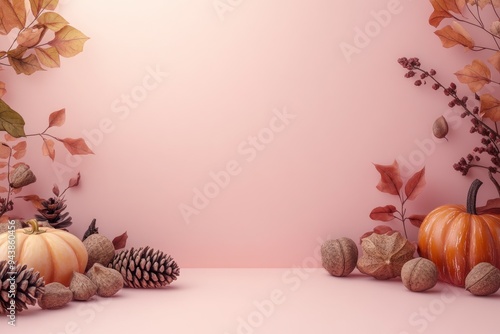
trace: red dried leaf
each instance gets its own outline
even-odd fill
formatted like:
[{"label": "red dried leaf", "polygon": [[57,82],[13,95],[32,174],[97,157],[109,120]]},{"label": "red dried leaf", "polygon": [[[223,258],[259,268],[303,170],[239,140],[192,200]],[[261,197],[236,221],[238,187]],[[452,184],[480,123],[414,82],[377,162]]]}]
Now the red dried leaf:
[{"label": "red dried leaf", "polygon": [[385,225],[378,225],[371,231],[364,233],[360,238],[360,242],[361,244],[361,240],[373,234],[373,233],[380,234],[386,234],[391,235],[397,232],[390,227]]},{"label": "red dried leaf", "polygon": [[405,193],[408,199],[411,200],[415,199],[422,190],[426,183],[425,178],[425,167],[410,177],[410,178],[407,182],[405,188]]},{"label": "red dried leaf", "polygon": [[427,215],[421,215],[415,214],[408,217],[408,220],[409,218],[411,224],[419,228],[426,216]]},{"label": "red dried leaf", "polygon": [[70,188],[78,186],[80,181],[80,178],[81,176],[79,172],[77,175],[77,177],[73,178],[70,179],[68,184],[68,188]]},{"label": "red dried leaf", "polygon": [[43,207],[42,202],[45,200],[37,195],[27,195],[25,196],[20,197],[26,201],[27,201],[31,202],[36,209],[42,209]]},{"label": "red dried leaf", "polygon": [[1,143],[0,146],[0,158],[5,159],[9,158],[11,153],[11,149],[10,148],[7,144]]},{"label": "red dried leaf", "polygon": [[495,198],[487,201],[486,205],[479,207],[476,208],[477,214],[500,214],[500,198]]},{"label": "red dried leaf", "polygon": [[43,138],[42,151],[42,152],[44,156],[49,156],[53,162],[55,158],[55,156],[54,141],[51,139]]},{"label": "red dried leaf", "polygon": [[397,210],[395,206],[391,205],[387,205],[382,207],[382,206],[374,208],[370,213],[369,217],[373,220],[384,221],[389,221],[393,219],[394,219],[394,214]]},{"label": "red dried leaf", "polygon": [[5,161],[0,161],[0,168],[3,168],[7,166],[7,162]]},{"label": "red dried leaf", "polygon": [[16,159],[20,159],[25,156],[26,152],[26,149],[27,145],[26,141],[21,141],[12,148],[15,153],[14,152],[13,157]]},{"label": "red dried leaf", "polygon": [[387,193],[394,195],[399,195],[399,191],[402,187],[403,183],[400,173],[399,166],[396,160],[390,165],[382,165],[374,164],[376,169],[380,173],[381,177],[379,182],[376,187],[379,191]]},{"label": "red dried leaf", "polygon": [[2,172],[4,173],[0,173],[0,181],[1,181],[6,179],[8,174],[6,173],[8,172]]},{"label": "red dried leaf", "polygon": [[64,124],[65,120],[65,110],[64,108],[57,111],[52,112],[49,116],[49,128],[55,126],[61,126]]},{"label": "red dried leaf", "polygon": [[57,139],[62,142],[71,155],[82,155],[93,154],[93,152],[87,145],[85,141],[81,138],[66,138],[62,139]]},{"label": "red dried leaf", "polygon": [[53,194],[57,197],[58,197],[60,193],[59,188],[56,183],[55,185],[54,183],[54,185],[52,189]]},{"label": "red dried leaf", "polygon": [[16,138],[11,135],[7,133],[4,136],[5,140],[8,141],[14,141],[18,139]]},{"label": "red dried leaf", "polygon": [[0,193],[4,193],[8,192],[8,189],[2,186],[0,186]]},{"label": "red dried leaf", "polygon": [[112,240],[115,250],[121,249],[125,247],[126,246],[126,242],[128,238],[127,232],[124,232],[124,233],[116,237]]}]

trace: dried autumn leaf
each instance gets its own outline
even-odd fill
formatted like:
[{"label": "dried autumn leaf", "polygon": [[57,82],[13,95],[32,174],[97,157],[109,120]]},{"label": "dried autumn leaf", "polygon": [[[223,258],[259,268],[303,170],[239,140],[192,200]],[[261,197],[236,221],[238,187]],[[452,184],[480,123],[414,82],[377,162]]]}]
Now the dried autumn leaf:
[{"label": "dried autumn leaf", "polygon": [[27,201],[31,202],[36,209],[43,209],[44,207],[42,203],[46,200],[42,198],[41,198],[37,195],[27,195],[25,196],[20,197],[26,201]]},{"label": "dried autumn leaf", "polygon": [[40,15],[38,19],[39,23],[44,25],[49,29],[55,32],[59,31],[61,29],[65,26],[69,24],[69,22],[64,19],[60,14],[53,12],[45,12]]},{"label": "dried autumn leaf", "polygon": [[58,3],[58,0],[30,0],[29,3],[30,1],[31,10],[34,16],[36,16],[43,10],[53,10],[57,7]]},{"label": "dried autumn leaf", "polygon": [[5,140],[8,141],[15,141],[18,139],[14,137],[7,133],[5,133],[4,136]]},{"label": "dried autumn leaf", "polygon": [[380,206],[375,208],[371,211],[369,216],[372,220],[385,221],[389,221],[393,219],[394,219],[394,214],[397,210],[395,206],[391,205],[388,205],[384,206]]},{"label": "dried autumn leaf", "polygon": [[127,232],[124,232],[124,233],[116,237],[112,240],[115,250],[119,250],[120,249],[125,248],[128,237]]},{"label": "dried autumn leaf", "polygon": [[4,193],[8,192],[8,189],[3,186],[0,186],[0,193]]},{"label": "dried autumn leaf", "polygon": [[4,96],[6,93],[7,92],[5,88],[5,83],[0,81],[0,98]]},{"label": "dried autumn leaf", "polygon": [[26,57],[22,58],[17,58],[10,55],[8,56],[9,62],[17,74],[23,74],[30,75],[38,71],[42,71],[44,70],[41,66],[35,54],[31,54]]},{"label": "dried autumn leaf", "polygon": [[54,146],[55,144],[53,140],[52,139],[44,138],[43,139],[42,149],[42,153],[44,156],[48,156],[50,157],[53,162],[55,158],[55,151]]},{"label": "dried autumn leaf", "polygon": [[492,5],[495,7],[500,7],[500,0],[467,0],[467,4],[468,3],[471,5],[475,5],[477,4],[482,10],[485,6],[489,6]]},{"label": "dried autumn leaf", "polygon": [[495,122],[500,121],[500,101],[490,94],[484,94],[480,96],[480,116],[484,118],[488,118]]},{"label": "dried autumn leaf", "polygon": [[60,193],[59,188],[56,183],[55,185],[54,183],[54,185],[52,189],[53,194],[57,197],[58,197]]},{"label": "dried autumn leaf", "polygon": [[82,155],[93,154],[93,151],[90,149],[82,138],[67,138],[61,139],[57,139],[62,142],[71,155]]},{"label": "dried autumn leaf", "polygon": [[493,55],[488,58],[488,62],[498,71],[500,72],[500,51],[498,51],[493,54]]},{"label": "dried autumn leaf", "polygon": [[426,216],[427,215],[423,215],[415,214],[408,217],[408,220],[409,218],[411,224],[419,228]]},{"label": "dried autumn leaf", "polygon": [[42,48],[38,47],[34,49],[37,56],[41,64],[47,67],[51,68],[55,68],[60,67],[60,58],[56,48],[54,47]]},{"label": "dried autumn leaf", "polygon": [[419,171],[412,175],[407,182],[405,186],[405,193],[407,197],[407,199],[412,200],[414,200],[422,190],[426,183],[425,178],[425,167]]},{"label": "dried autumn leaf", "polygon": [[54,126],[58,126],[58,127],[63,125],[65,121],[65,110],[64,108],[57,111],[52,112],[49,116],[49,128]]},{"label": "dried autumn leaf", "polygon": [[0,161],[0,168],[4,168],[8,165],[7,162],[3,161]]},{"label": "dried autumn leaf", "polygon": [[55,33],[55,37],[48,44],[56,48],[59,54],[64,57],[71,57],[83,51],[84,44],[89,38],[77,29],[69,25],[67,25]]},{"label": "dried autumn leaf", "polygon": [[470,65],[466,65],[462,70],[455,72],[455,74],[461,83],[466,83],[471,91],[475,93],[481,89],[484,85],[489,83],[491,78],[491,73],[489,69],[482,61],[475,59]]},{"label": "dried autumn leaf", "polygon": [[455,30],[455,28],[449,25],[447,25],[441,29],[434,32],[440,39],[443,47],[448,48],[452,47],[456,45],[461,45],[467,48],[471,49],[474,47],[474,43],[470,36],[463,36],[463,30]]},{"label": "dried autumn leaf", "polygon": [[6,179],[8,175],[7,172],[2,172],[4,173],[0,173],[0,181],[2,181]]},{"label": "dried autumn leaf", "polygon": [[25,122],[21,115],[16,112],[9,107],[4,101],[0,99],[0,131],[3,130],[14,137],[18,138],[25,136],[24,128]]},{"label": "dried autumn leaf", "polygon": [[500,214],[500,198],[495,198],[493,199],[489,199],[486,204],[486,205],[479,207],[476,208],[476,210],[478,215],[489,214]]},{"label": "dried autumn leaf", "polygon": [[395,195],[399,195],[399,191],[402,187],[403,183],[400,173],[399,166],[398,162],[396,160],[390,165],[382,165],[374,164],[376,169],[380,173],[381,177],[379,182],[376,187],[379,191],[390,194]]},{"label": "dried autumn leaf", "polygon": [[70,179],[68,184],[68,188],[70,188],[78,186],[80,181],[81,175],[79,172],[77,175],[77,177],[73,178]]},{"label": "dried autumn leaf", "polygon": [[22,30],[18,35],[17,40],[18,44],[25,47],[30,48],[36,45],[40,42],[44,35],[46,31],[46,27],[42,25],[35,25],[35,26]]},{"label": "dried autumn leaf", "polygon": [[433,11],[429,18],[429,24],[436,27],[440,24],[443,19],[447,18],[451,18],[454,16],[449,12],[454,12],[461,15],[461,10],[465,4],[465,0],[430,0],[430,2],[433,7]]},{"label": "dried autumn leaf", "polygon": [[11,149],[7,144],[3,143],[1,143],[0,146],[0,158],[4,159],[8,159],[9,158],[11,153]]},{"label": "dried autumn leaf", "polygon": [[23,29],[25,25],[26,21],[26,12],[25,7],[24,0],[0,0],[0,34],[5,35],[9,33],[13,28]]},{"label": "dried autumn leaf", "polygon": [[13,157],[16,159],[21,159],[26,153],[27,144],[26,141],[21,141],[12,148],[14,152]]}]

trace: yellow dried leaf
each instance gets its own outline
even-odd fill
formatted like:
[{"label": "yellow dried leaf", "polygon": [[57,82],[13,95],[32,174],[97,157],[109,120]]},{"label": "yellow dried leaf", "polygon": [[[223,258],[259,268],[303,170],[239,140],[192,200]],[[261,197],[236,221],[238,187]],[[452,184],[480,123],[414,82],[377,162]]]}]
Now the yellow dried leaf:
[{"label": "yellow dried leaf", "polygon": [[466,65],[462,70],[455,72],[455,74],[460,82],[468,85],[470,90],[475,93],[481,89],[484,85],[490,83],[491,74],[489,69],[482,61],[475,59],[471,65]]},{"label": "yellow dried leaf", "polygon": [[60,14],[53,12],[46,12],[42,14],[41,14],[38,20],[39,23],[44,25],[49,29],[56,32],[63,28],[65,26],[69,24]]},{"label": "yellow dried leaf", "polygon": [[[465,30],[462,27],[458,28],[455,24],[455,27],[451,26],[452,25],[447,25],[441,29],[434,32],[440,39],[443,47],[448,48],[452,47],[456,45],[461,45],[467,48],[472,49],[474,46],[474,42],[466,32],[466,35],[463,34]],[[457,27],[458,30],[453,29]]]},{"label": "yellow dried leaf", "polygon": [[493,55],[488,58],[488,62],[498,71],[500,72],[500,51],[495,52]]},{"label": "yellow dried leaf", "polygon": [[52,139],[47,138],[43,138],[42,153],[45,156],[49,156],[53,161],[55,158],[55,151],[54,147],[55,143]]},{"label": "yellow dried leaf", "polygon": [[71,57],[83,51],[84,44],[89,38],[77,29],[69,25],[67,25],[55,33],[54,39],[48,43],[50,45],[56,48],[59,54],[64,57]]},{"label": "yellow dried leaf", "polygon": [[46,31],[46,27],[42,25],[35,25],[35,26],[25,29],[19,33],[17,40],[18,44],[25,47],[30,48],[36,45],[40,42],[44,35]]},{"label": "yellow dried leaf", "polygon": [[0,34],[4,35],[9,33],[13,28],[23,29],[26,22],[26,13],[24,5],[24,0],[15,0],[11,1],[7,0],[0,0]]},{"label": "yellow dried leaf", "polygon": [[484,118],[488,118],[495,122],[500,121],[500,101],[494,97],[490,94],[484,94],[480,96],[480,116]]},{"label": "yellow dried leaf", "polygon": [[57,7],[58,3],[58,0],[30,0],[31,11],[32,11],[34,16],[37,16],[41,11],[46,9],[49,10],[53,10]]},{"label": "yellow dried leaf", "polygon": [[60,66],[60,58],[56,48],[54,47],[42,48],[38,47],[34,49],[36,54],[40,62],[40,63],[46,67],[52,68],[56,68]]},{"label": "yellow dried leaf", "polygon": [[31,54],[24,58],[17,58],[9,56],[8,58],[10,63],[14,69],[17,74],[23,74],[30,75],[37,71],[45,70],[41,66],[35,54]]},{"label": "yellow dried leaf", "polygon": [[500,0],[467,0],[467,4],[468,3],[471,5],[475,5],[477,4],[482,10],[486,5],[490,6],[491,4],[495,7],[500,7]]}]

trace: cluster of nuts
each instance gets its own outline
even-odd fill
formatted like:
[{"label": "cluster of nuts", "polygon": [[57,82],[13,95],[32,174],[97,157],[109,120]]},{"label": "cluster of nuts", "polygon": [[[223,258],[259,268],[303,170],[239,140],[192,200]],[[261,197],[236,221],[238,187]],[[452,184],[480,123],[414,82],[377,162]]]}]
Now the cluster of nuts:
[{"label": "cluster of nuts", "polygon": [[49,309],[58,308],[73,300],[84,301],[88,300],[96,295],[103,297],[109,297],[115,295],[124,285],[123,278],[120,272],[107,266],[112,259],[115,252],[114,247],[111,241],[105,237],[99,234],[92,234],[83,241],[88,253],[88,262],[85,274],[74,272],[72,279],[68,287],[60,283],[56,282],[49,283],[45,287],[45,292],[38,300],[38,305],[43,309]]},{"label": "cluster of nuts", "polygon": [[[358,248],[353,240],[345,237],[337,239],[328,240],[322,244],[321,249],[322,265],[331,275],[339,277],[347,276],[357,267],[360,272],[370,275],[378,279],[385,279],[400,276],[403,284],[409,290],[415,292],[425,291],[432,288],[437,284],[438,278],[438,270],[436,265],[430,260],[420,257],[407,259],[402,263],[395,262],[391,264],[391,259],[386,255],[391,253],[385,251],[389,248],[379,249],[376,257],[371,254],[363,254],[362,257],[366,257],[361,261],[358,257]],[[489,263],[483,262],[476,265],[468,274],[465,281],[465,289],[471,293],[478,296],[486,296],[497,292],[500,288],[500,269]],[[389,265],[391,270],[383,270],[381,275],[380,267],[383,265]],[[365,253],[371,253],[371,244],[364,248]],[[379,240],[381,235],[376,235],[372,240]],[[386,274],[392,270],[394,272],[390,277]],[[365,259],[371,255],[373,258]],[[380,263],[377,263],[377,256]]]}]

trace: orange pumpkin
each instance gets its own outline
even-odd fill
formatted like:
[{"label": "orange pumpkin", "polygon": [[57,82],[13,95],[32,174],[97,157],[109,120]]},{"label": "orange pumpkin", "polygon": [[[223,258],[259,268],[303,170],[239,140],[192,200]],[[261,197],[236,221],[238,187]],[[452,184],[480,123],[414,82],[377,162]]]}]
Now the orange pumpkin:
[{"label": "orange pumpkin", "polygon": [[478,190],[482,183],[480,180],[475,180],[470,187],[467,198],[467,206],[459,205],[443,205],[430,212],[423,221],[418,234],[418,248],[421,256],[434,262],[438,268],[440,280],[463,288],[466,276],[475,265],[481,262],[488,262],[500,269],[500,214],[476,214],[476,198]]},{"label": "orange pumpkin", "polygon": [[14,231],[15,238],[9,238],[10,231],[0,234],[0,261],[9,259],[8,254],[13,255],[7,251],[12,249],[15,254],[15,259],[18,263],[25,264],[30,268],[34,268],[44,279],[46,284],[53,282],[58,282],[68,286],[71,280],[74,271],[81,273],[85,270],[88,258],[86,249],[82,242],[74,235],[70,233],[59,229],[38,227],[37,221],[33,219],[26,222],[31,225],[31,229],[18,229]]}]

